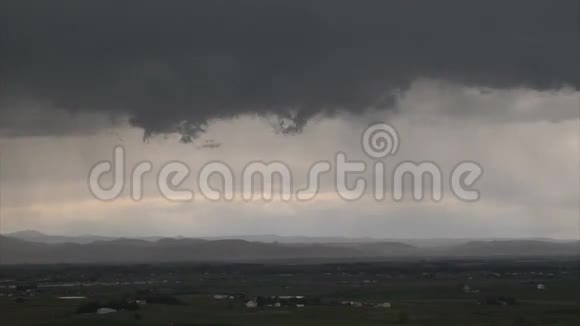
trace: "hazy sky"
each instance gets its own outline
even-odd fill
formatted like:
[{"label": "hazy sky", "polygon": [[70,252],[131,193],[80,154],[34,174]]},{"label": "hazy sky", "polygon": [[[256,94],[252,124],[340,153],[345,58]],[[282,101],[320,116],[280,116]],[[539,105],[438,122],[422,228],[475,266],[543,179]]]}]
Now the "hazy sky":
[{"label": "hazy sky", "polygon": [[[230,235],[251,234],[368,236],[377,237],[533,237],[579,238],[580,156],[579,6],[577,1],[440,1],[411,6],[410,1],[178,1],[172,2],[56,1],[29,6],[15,0],[0,3],[0,232],[34,229],[50,233],[132,235]],[[385,120],[399,132],[399,153],[384,160],[388,171],[404,160],[436,162],[446,178],[458,161],[476,161],[485,171],[476,186],[482,196],[476,203],[456,200],[446,183],[442,201],[374,200],[370,194],[354,202],[343,201],[335,192],[331,175],[321,177],[322,191],[313,201],[209,201],[201,197],[195,184],[197,173],[205,163],[217,160],[228,164],[237,176],[250,161],[282,161],[291,167],[296,188],[305,184],[309,167],[319,160],[330,160],[341,150],[351,159],[371,161],[361,150],[360,139],[366,125]],[[126,148],[128,169],[146,159],[154,165],[154,172],[144,177],[145,197],[139,202],[131,201],[126,190],[118,200],[103,202],[93,198],[86,183],[90,168],[99,161],[110,160],[116,144]],[[194,189],[195,199],[187,204],[166,201],[154,186],[158,169],[174,159],[187,163],[193,173],[181,187]]]}]

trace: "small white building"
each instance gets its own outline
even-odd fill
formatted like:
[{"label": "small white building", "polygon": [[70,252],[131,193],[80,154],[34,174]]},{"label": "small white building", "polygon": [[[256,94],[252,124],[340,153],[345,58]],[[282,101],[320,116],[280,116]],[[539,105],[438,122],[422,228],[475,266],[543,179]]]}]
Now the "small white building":
[{"label": "small white building", "polygon": [[475,294],[480,292],[479,290],[471,288],[470,286],[466,284],[466,285],[463,286],[463,292],[466,293],[473,293]]},{"label": "small white building", "polygon": [[251,300],[247,302],[245,303],[247,304],[245,304],[247,308],[257,308],[257,306],[258,306],[256,301]]},{"label": "small white building", "polygon": [[230,296],[226,295],[217,294],[213,296],[214,299],[219,300],[228,299],[229,297]]},{"label": "small white building", "polygon": [[545,285],[540,283],[541,284],[537,284],[537,290],[545,290]]},{"label": "small white building", "polygon": [[101,308],[96,311],[97,314],[101,315],[113,313],[117,312],[117,310],[110,308],[108,308],[104,307],[106,308]]},{"label": "small white building", "polygon": [[302,304],[296,304],[296,307],[301,308],[302,308],[306,305]]},{"label": "small white building", "polygon": [[391,304],[389,302],[385,302],[383,303],[377,304],[376,307],[379,308],[383,308],[387,309],[391,308]]}]

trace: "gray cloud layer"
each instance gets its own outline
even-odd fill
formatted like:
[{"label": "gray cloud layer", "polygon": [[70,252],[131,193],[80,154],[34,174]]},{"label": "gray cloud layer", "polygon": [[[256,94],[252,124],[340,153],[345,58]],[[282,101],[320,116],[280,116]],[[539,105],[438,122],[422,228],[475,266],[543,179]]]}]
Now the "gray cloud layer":
[{"label": "gray cloud layer", "polygon": [[[10,111],[36,101],[43,108],[60,108],[75,112],[95,112],[129,117],[132,124],[144,128],[146,135],[178,131],[185,141],[201,132],[208,121],[246,114],[273,115],[284,119],[279,128],[285,132],[299,131],[313,115],[344,111],[359,113],[371,108],[390,109],[395,98],[419,78],[439,79],[470,86],[501,89],[522,87],[539,90],[557,90],[565,86],[579,90],[579,6],[577,0],[425,1],[329,1],[318,0],[170,1],[33,1],[5,0],[0,3],[0,114],[4,121],[10,121]],[[47,119],[47,125],[18,123],[16,132],[36,134],[66,125],[66,119]],[[81,128],[94,129],[83,124]]]}]

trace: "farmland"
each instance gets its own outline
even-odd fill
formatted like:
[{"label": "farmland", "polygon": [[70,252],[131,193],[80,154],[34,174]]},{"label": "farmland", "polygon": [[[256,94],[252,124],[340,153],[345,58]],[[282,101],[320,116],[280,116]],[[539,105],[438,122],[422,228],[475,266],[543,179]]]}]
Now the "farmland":
[{"label": "farmland", "polygon": [[[0,307],[5,325],[487,325],[576,325],[580,320],[580,287],[578,261],[567,259],[521,261],[499,260],[461,260],[317,263],[291,262],[241,264],[185,264],[4,266],[0,271]],[[114,314],[99,315],[89,307],[116,307]],[[256,308],[246,306],[249,301],[258,303]]]}]

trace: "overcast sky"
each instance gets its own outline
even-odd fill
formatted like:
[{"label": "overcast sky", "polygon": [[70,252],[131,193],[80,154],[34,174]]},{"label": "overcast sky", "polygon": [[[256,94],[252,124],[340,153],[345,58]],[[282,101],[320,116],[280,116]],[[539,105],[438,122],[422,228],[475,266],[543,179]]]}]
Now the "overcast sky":
[{"label": "overcast sky", "polygon": [[[58,234],[153,235],[195,236],[263,234],[397,238],[450,237],[530,237],[579,238],[580,226],[580,64],[579,1],[438,1],[412,5],[410,1],[153,1],[40,1],[34,6],[13,0],[0,2],[0,233],[29,229]],[[207,201],[195,187],[197,172],[205,163],[217,160],[227,163],[238,176],[249,161],[281,161],[291,167],[296,187],[305,185],[309,167],[319,160],[331,160],[340,150],[350,158],[372,162],[360,149],[361,134],[370,123],[384,120],[397,130],[400,140],[398,153],[383,160],[389,172],[402,160],[432,161],[440,167],[446,180],[456,163],[470,159],[482,166],[485,172],[475,185],[481,197],[476,203],[457,200],[445,183],[443,201],[374,200],[371,194],[350,203],[336,195],[331,175],[323,176],[321,193],[313,201]],[[91,166],[111,158],[116,144],[126,148],[128,169],[146,159],[154,165],[154,172],[144,177],[145,198],[135,203],[126,191],[115,201],[102,202],[92,196],[86,183]],[[195,199],[185,204],[164,200],[155,185],[156,172],[166,163],[177,160],[187,163],[193,172],[182,187],[194,189]]]}]

